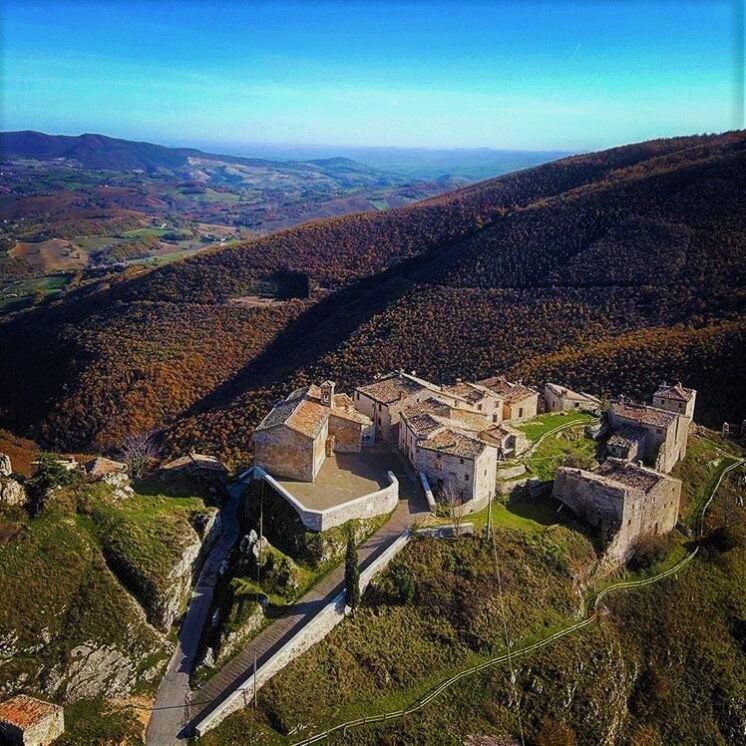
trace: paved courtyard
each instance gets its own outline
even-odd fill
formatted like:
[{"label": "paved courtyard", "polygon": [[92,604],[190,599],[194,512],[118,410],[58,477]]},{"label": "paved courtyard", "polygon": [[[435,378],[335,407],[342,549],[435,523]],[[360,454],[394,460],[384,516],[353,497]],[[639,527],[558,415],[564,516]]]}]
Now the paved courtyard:
[{"label": "paved courtyard", "polygon": [[365,447],[360,453],[339,453],[326,458],[314,483],[285,479],[276,480],[308,509],[322,510],[341,504],[384,488],[389,485],[388,470],[398,475],[402,468],[401,462],[395,453],[382,446]]}]

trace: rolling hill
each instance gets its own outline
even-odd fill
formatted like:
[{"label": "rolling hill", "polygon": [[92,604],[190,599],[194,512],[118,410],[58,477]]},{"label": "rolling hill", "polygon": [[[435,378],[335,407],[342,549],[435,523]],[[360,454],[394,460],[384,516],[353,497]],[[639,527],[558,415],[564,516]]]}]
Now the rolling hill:
[{"label": "rolling hill", "polygon": [[[744,336],[746,210],[740,198],[746,186],[746,132],[660,140],[560,160],[386,212],[357,214],[307,224],[225,248],[216,248],[151,272],[94,283],[0,326],[0,344],[8,353],[0,361],[2,424],[58,448],[115,448],[127,434],[161,428],[169,450],[193,446],[219,452],[235,464],[248,460],[253,426],[279,394],[297,383],[330,376],[346,388],[391,367],[403,367],[442,381],[503,370],[537,383],[549,376],[606,393],[647,393],[662,379],[682,379],[699,390],[699,418],[712,424],[746,415]],[[273,303],[254,303],[253,299],[298,273],[309,278],[311,297],[277,296]]]}]

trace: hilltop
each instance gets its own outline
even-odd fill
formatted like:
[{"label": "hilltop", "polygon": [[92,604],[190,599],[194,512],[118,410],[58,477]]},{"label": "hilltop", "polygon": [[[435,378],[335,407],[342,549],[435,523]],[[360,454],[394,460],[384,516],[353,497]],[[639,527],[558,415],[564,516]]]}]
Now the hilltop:
[{"label": "hilltop", "polygon": [[139,169],[151,173],[161,169],[177,170],[188,167],[190,159],[204,159],[257,167],[271,168],[285,173],[293,171],[312,171],[316,168],[341,168],[349,173],[364,174],[377,179],[385,178],[385,173],[346,158],[312,159],[306,162],[282,161],[207,153],[194,148],[172,148],[147,142],[133,141],[97,134],[87,133],[77,136],[51,135],[34,131],[0,132],[0,154],[4,157],[23,157],[41,160],[58,159],[72,160],[89,169],[118,171]]},{"label": "hilltop", "polygon": [[396,209],[318,221],[201,254],[148,273],[90,285],[0,326],[0,344],[10,352],[1,362],[3,423],[57,448],[114,447],[129,433],[163,428],[166,443],[198,445],[239,462],[249,459],[252,428],[279,396],[298,383],[329,376],[348,387],[399,364],[435,380],[450,381],[459,376],[483,377],[499,369],[537,381],[550,372],[572,384],[607,393],[641,393],[651,380],[681,378],[702,391],[698,420],[717,425],[724,418],[739,420],[746,411],[741,380],[744,374],[743,249],[746,133],[736,132],[722,135],[659,140],[556,161]]}]

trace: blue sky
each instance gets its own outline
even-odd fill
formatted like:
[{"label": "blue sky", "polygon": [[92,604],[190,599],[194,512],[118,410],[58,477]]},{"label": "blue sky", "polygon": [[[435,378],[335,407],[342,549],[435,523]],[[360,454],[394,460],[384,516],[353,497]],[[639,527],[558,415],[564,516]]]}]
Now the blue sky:
[{"label": "blue sky", "polygon": [[727,0],[601,0],[410,2],[174,2],[164,0],[117,2],[5,0],[0,4],[1,46],[0,128],[37,130],[74,135],[86,131],[173,144],[222,145],[258,142],[358,145],[588,150],[660,136],[724,130],[740,126],[734,110],[734,5]]}]

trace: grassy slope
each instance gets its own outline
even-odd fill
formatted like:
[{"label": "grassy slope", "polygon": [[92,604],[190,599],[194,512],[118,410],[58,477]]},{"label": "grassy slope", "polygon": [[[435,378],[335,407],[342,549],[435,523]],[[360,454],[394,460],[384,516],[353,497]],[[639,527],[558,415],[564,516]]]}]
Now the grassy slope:
[{"label": "grassy slope", "polygon": [[[518,738],[516,695],[519,700],[523,728],[529,743],[561,722],[575,734],[575,744],[722,745],[742,742],[746,699],[746,606],[742,584],[746,573],[746,545],[718,549],[710,540],[685,571],[643,590],[611,596],[600,622],[528,658],[515,661],[515,691],[504,666],[462,680],[423,711],[387,726],[355,729],[328,742],[351,744],[458,744],[466,734],[483,733]],[[495,607],[493,583],[479,584],[488,565],[475,540],[452,543],[418,542],[408,547],[379,583],[382,593],[369,593],[362,611],[276,677],[260,694],[260,709],[239,712],[202,740],[208,745],[285,742],[276,730],[303,726],[288,742],[354,715],[371,714],[405,705],[470,655],[459,627],[475,632],[475,641],[485,643],[485,629],[499,647],[499,614]],[[568,577],[555,574],[574,542],[567,541],[547,552],[547,533],[523,519],[523,531],[499,530],[498,548],[508,599],[510,634],[523,640],[532,630],[541,629],[542,616],[570,612]],[[686,489],[693,504],[705,494],[717,469],[711,446],[695,436],[690,452],[677,471],[690,479]],[[726,520],[746,531],[746,512],[738,503],[738,473],[723,482],[708,518],[708,534]],[[396,565],[402,565],[416,580],[418,596],[412,605],[393,605],[386,595],[396,576]],[[437,613],[424,614],[419,593],[426,586],[438,602]],[[453,605],[460,600],[472,613],[452,616]],[[574,557],[578,569],[588,561],[587,549]],[[450,568],[454,560],[458,582],[454,584]],[[426,585],[427,579],[438,579],[435,590]],[[314,696],[297,697],[298,692],[314,692]],[[681,552],[682,537],[671,556]],[[575,534],[575,548],[584,541]]]},{"label": "grassy slope", "polygon": [[[166,580],[170,568],[179,560],[184,532],[192,532],[188,517],[205,510],[203,499],[137,495],[117,503],[108,498],[109,488],[100,484],[67,488],[57,493],[44,515],[31,521],[23,510],[6,508],[0,510],[0,528],[14,528],[10,539],[0,544],[0,586],[13,602],[0,606],[0,640],[18,649],[12,660],[0,664],[0,692],[38,691],[49,696],[65,697],[65,684],[56,687],[49,675],[53,669],[64,674],[70,662],[70,651],[88,641],[95,647],[114,646],[122,656],[133,661],[139,685],[148,686],[142,674],[151,682],[155,672],[153,668],[169,651],[164,637],[149,626],[136,598],[146,601],[149,588],[159,589]],[[112,571],[112,552],[137,571],[140,587],[131,587],[132,595]]]},{"label": "grassy slope", "polygon": [[0,582],[5,598],[14,600],[0,607],[0,638],[11,643],[18,653],[0,667],[0,686],[7,692],[27,690],[64,696],[64,684],[60,691],[51,683],[50,675],[53,669],[65,671],[71,651],[77,646],[91,641],[96,647],[113,646],[122,654],[144,668],[164,649],[164,640],[147,625],[140,609],[110,571],[94,540],[78,517],[52,507],[47,514],[30,522],[17,515],[23,525],[22,533],[0,547]]}]

